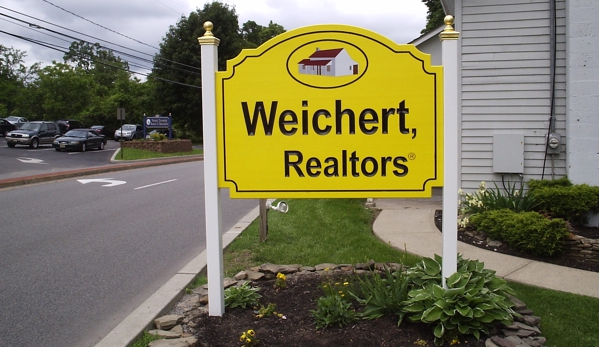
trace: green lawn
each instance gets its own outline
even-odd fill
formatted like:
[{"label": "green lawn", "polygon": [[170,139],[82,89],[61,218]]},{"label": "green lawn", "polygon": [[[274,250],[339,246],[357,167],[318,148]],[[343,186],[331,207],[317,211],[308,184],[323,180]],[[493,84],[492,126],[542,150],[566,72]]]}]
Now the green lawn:
[{"label": "green lawn", "polygon": [[[380,241],[372,232],[372,211],[365,208],[363,199],[292,199],[287,201],[290,207],[288,214],[269,212],[269,236],[265,243],[259,243],[259,220],[254,221],[237,239],[232,242],[224,253],[225,271],[227,276],[232,276],[241,270],[264,263],[315,265],[326,262],[354,264],[372,259],[378,262],[402,262],[407,265],[414,265],[419,258],[405,253]],[[520,299],[541,318],[541,329],[543,336],[547,338],[546,347],[599,347],[599,299],[539,288],[516,283],[510,283]],[[127,160],[142,159],[158,157],[159,153],[127,149],[124,154]],[[203,154],[199,149],[192,154]],[[190,153],[179,153],[175,155],[187,155]],[[147,346],[147,343],[134,346]]]},{"label": "green lawn", "polygon": [[115,160],[119,160],[127,161],[131,160],[148,159],[183,156],[192,155],[198,155],[203,154],[203,149],[193,149],[192,152],[163,153],[154,152],[154,151],[136,149],[132,148],[126,148],[123,150],[121,148],[114,158]]},{"label": "green lawn", "polygon": [[[414,265],[418,258],[391,247],[378,239],[371,231],[372,212],[364,207],[364,199],[287,199],[290,209],[287,215],[269,211],[269,236],[265,243],[259,243],[259,220],[254,221],[227,249],[224,254],[226,276],[232,276],[241,270],[264,263],[313,265],[327,262],[352,264],[372,259],[378,262],[402,262],[407,265]],[[514,283],[509,283],[517,292],[517,297],[523,301],[542,319],[541,326],[542,335],[547,338],[547,347],[599,346],[599,299],[555,291]]]}]

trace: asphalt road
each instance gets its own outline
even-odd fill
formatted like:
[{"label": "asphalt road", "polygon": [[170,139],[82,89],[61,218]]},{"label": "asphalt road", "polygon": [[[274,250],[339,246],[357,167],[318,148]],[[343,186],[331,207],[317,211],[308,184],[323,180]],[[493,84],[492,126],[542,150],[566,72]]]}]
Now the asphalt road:
[{"label": "asphalt road", "polygon": [[9,178],[26,176],[70,170],[109,165],[111,157],[120,146],[119,143],[112,140],[108,140],[105,150],[92,150],[84,152],[56,152],[51,145],[43,145],[36,149],[18,145],[12,149],[8,147],[4,138],[0,137],[0,180]]},{"label": "asphalt road", "polygon": [[[124,171],[0,190],[1,208],[0,218],[0,346],[93,346],[180,269],[205,248],[203,161],[191,162]],[[258,204],[257,200],[230,200],[223,195],[223,231],[227,230]],[[81,183],[78,179],[110,179],[127,183],[108,187],[101,182]],[[59,155],[69,156],[69,154],[52,152]]]}]

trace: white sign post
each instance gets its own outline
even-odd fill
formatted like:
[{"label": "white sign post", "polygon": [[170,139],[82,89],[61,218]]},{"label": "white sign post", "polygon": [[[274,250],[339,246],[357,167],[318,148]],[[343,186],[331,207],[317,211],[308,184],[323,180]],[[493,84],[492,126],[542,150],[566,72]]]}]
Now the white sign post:
[{"label": "white sign post", "polygon": [[213,25],[210,21],[204,24],[205,34],[198,38],[201,49],[202,89],[203,130],[204,168],[205,204],[206,237],[207,267],[209,306],[209,316],[221,316],[225,313],[224,300],[224,275],[221,228],[222,228],[221,213],[220,190],[218,186],[218,179],[216,125],[216,103],[215,80],[217,68],[219,39],[213,36],[212,31]]},{"label": "white sign post", "polygon": [[459,129],[458,122],[459,111],[458,106],[458,67],[457,60],[458,56],[457,47],[459,35],[453,28],[454,18],[448,14],[445,18],[446,29],[439,35],[442,42],[442,63],[444,70],[444,174],[443,197],[443,213],[442,217],[443,233],[442,276],[442,284],[446,288],[446,278],[457,272],[457,224],[459,179],[458,174],[458,133]]}]

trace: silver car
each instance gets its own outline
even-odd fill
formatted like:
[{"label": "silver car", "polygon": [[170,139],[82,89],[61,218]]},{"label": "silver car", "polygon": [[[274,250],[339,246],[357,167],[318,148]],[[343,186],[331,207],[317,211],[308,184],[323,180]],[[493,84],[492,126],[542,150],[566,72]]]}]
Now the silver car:
[{"label": "silver car", "polygon": [[114,131],[114,137],[115,141],[119,141],[121,138],[125,140],[132,140],[138,138],[143,138],[143,126],[141,125],[130,124],[126,124]]},{"label": "silver car", "polygon": [[10,117],[6,117],[5,119],[12,124],[14,124],[16,125],[20,123],[25,123],[29,121],[24,117],[12,116],[8,116]]}]

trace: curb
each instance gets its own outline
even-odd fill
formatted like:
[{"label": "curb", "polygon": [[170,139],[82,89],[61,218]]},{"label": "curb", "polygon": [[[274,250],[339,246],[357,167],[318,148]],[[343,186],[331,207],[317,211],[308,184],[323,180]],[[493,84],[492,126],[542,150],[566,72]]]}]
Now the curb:
[{"label": "curb", "polygon": [[[131,161],[123,164],[119,164],[103,166],[92,168],[82,169],[60,172],[35,175],[22,177],[18,177],[0,180],[0,189],[33,184],[76,177],[98,174],[109,172],[122,171],[131,169],[162,165],[195,161],[199,161],[204,159],[204,155],[194,155],[190,156],[160,159],[147,159]],[[118,151],[117,149],[110,162],[115,162],[114,157]]]},{"label": "curb", "polygon": [[[205,273],[207,265],[206,255],[206,251],[204,250],[184,267],[143,303],[120,323],[94,347],[126,347],[137,340],[145,330],[152,328],[154,319],[168,312],[183,295],[187,286],[198,274]],[[222,236],[223,250],[259,216],[259,207],[257,207],[246,215],[236,224]]]}]

